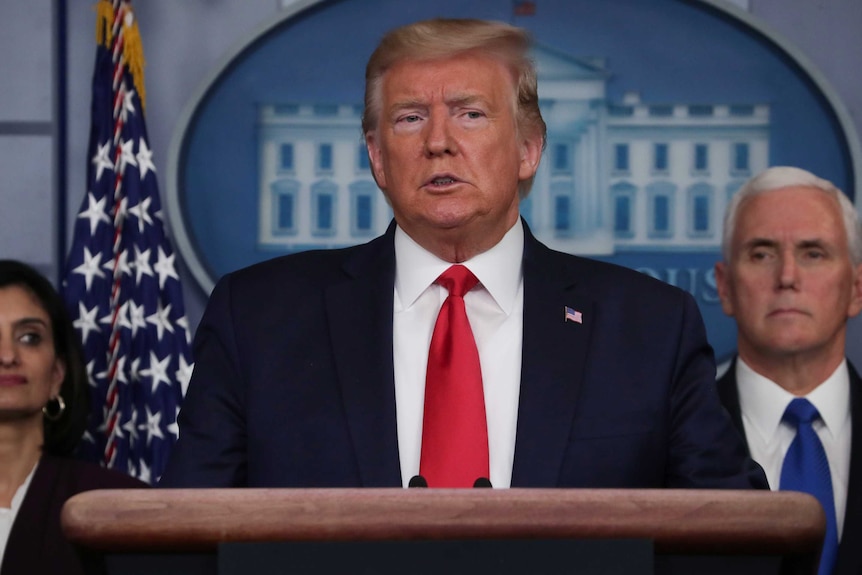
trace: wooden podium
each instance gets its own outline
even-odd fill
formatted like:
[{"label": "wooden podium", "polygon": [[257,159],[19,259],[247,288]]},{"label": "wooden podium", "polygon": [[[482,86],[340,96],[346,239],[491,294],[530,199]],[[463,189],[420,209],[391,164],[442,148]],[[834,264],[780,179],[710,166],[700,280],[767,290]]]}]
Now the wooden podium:
[{"label": "wooden podium", "polygon": [[[570,541],[648,541],[659,566],[663,557],[704,558],[755,557],[780,558],[780,573],[815,573],[825,526],[824,512],[814,497],[794,492],[707,490],[523,489],[189,489],[95,490],[74,496],[66,503],[62,515],[63,529],[70,540],[80,548],[109,555],[109,567],[131,557],[117,573],[218,573],[217,556],[225,544],[291,542],[326,542],[325,553],[331,556],[350,551],[362,542],[469,542],[496,541],[498,550],[508,548],[505,542]],[[403,563],[398,569],[354,572],[403,573]],[[350,542],[353,548],[338,547],[338,542]],[[284,569],[272,572],[291,573]]]}]

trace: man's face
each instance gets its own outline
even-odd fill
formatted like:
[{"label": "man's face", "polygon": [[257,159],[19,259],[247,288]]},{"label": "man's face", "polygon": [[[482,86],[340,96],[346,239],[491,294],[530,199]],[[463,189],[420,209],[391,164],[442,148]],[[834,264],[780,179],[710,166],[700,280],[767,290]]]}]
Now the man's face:
[{"label": "man's face", "polygon": [[468,257],[492,247],[515,222],[518,216],[518,184],[535,173],[541,153],[541,138],[521,136],[517,128],[514,83],[511,75],[503,64],[487,55],[464,54],[451,58],[427,61],[402,60],[385,73],[380,88],[381,111],[377,129],[367,132],[366,139],[375,178],[391,204],[399,226],[421,245],[433,251],[436,244],[450,242],[468,245]]},{"label": "man's face", "polygon": [[843,358],[846,320],[862,310],[862,265],[854,267],[849,254],[846,232],[837,200],[819,190],[806,187],[789,187],[763,193],[749,199],[741,205],[731,243],[731,261],[716,264],[716,278],[724,312],[736,319],[738,326],[738,344],[740,355],[748,361],[762,358],[812,353]]}]

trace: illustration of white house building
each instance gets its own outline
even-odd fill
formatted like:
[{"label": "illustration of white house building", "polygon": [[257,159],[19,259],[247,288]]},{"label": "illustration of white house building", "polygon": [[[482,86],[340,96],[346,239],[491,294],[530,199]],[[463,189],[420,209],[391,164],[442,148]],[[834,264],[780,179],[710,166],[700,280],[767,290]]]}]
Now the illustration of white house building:
[{"label": "illustration of white house building", "polygon": [[[769,108],[767,104],[705,103],[643,103],[636,92],[627,93],[620,101],[610,101],[606,95],[609,72],[602,61],[575,58],[541,46],[532,53],[537,65],[541,111],[548,127],[547,146],[530,195],[521,203],[521,211],[536,236],[551,247],[573,253],[603,256],[625,251],[714,250],[720,245],[721,221],[728,200],[749,176],[769,166]],[[299,103],[282,105],[261,105],[258,112],[259,172],[259,247],[264,250],[293,251],[321,247],[341,247],[359,243],[384,232],[393,214],[372,178],[360,127],[362,106],[345,103]]]}]

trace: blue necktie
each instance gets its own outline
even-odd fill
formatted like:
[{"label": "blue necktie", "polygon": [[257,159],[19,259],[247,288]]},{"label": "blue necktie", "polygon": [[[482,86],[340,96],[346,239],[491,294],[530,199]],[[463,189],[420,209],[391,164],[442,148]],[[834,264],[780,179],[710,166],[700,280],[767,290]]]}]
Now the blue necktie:
[{"label": "blue necktie", "polygon": [[819,411],[805,398],[795,398],[788,405],[782,419],[797,429],[796,435],[785,456],[781,472],[780,489],[805,492],[815,496],[823,507],[826,517],[826,531],[818,574],[823,575],[830,575],[834,567],[838,544],[837,535],[837,525],[831,477],[828,461],[822,443],[811,425],[813,421],[820,418]]}]

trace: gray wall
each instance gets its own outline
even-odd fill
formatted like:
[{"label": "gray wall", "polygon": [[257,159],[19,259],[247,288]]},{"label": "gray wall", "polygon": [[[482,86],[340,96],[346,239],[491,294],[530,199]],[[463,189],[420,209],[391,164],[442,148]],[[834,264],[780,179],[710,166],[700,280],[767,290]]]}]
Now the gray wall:
[{"label": "gray wall", "polygon": [[57,219],[55,134],[57,126],[55,109],[54,6],[50,0],[35,0],[31,2],[5,2],[0,9],[0,119],[0,257],[12,257],[30,262],[46,273],[53,274],[57,258],[55,223]]},{"label": "gray wall", "polygon": [[[30,0],[0,3],[0,127],[0,256],[32,261],[53,278],[66,254],[57,254],[56,241],[57,202],[55,134],[57,129],[54,20],[59,0]],[[285,0],[148,0],[135,3],[147,59],[146,78],[149,135],[163,193],[166,188],[167,157],[174,129],[185,106],[222,61],[257,30],[278,17]],[[788,41],[818,70],[842,100],[858,131],[862,134],[862,74],[858,73],[862,48],[862,14],[858,0],[738,0],[733,3],[744,7],[769,30]],[[65,182],[68,192],[66,220],[70,232],[85,189],[91,77],[94,53],[94,13],[91,0],[68,0],[67,92],[68,170]],[[196,326],[207,297],[181,268],[186,292],[186,304],[192,326]],[[851,321],[848,355],[862,367],[862,317]],[[857,193],[857,205],[862,204],[862,194]]]}]

